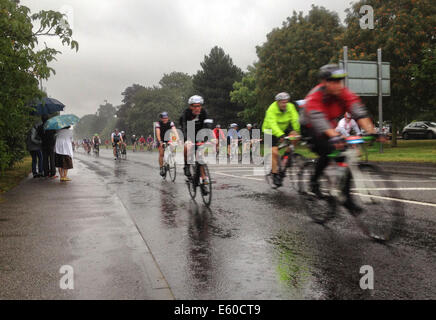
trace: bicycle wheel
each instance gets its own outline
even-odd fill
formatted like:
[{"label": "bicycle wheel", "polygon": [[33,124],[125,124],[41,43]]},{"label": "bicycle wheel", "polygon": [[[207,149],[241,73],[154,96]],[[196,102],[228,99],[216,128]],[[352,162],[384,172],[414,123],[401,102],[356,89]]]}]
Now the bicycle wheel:
[{"label": "bicycle wheel", "polygon": [[189,166],[191,175],[190,177],[187,177],[186,181],[188,188],[189,193],[192,199],[195,200],[196,195],[196,191],[197,183],[196,179],[198,179],[198,177],[196,174],[196,165],[191,165]]},{"label": "bicycle wheel", "polygon": [[170,178],[174,183],[176,179],[176,163],[174,159],[172,154],[171,153],[168,157],[168,164],[167,169],[169,173]]},{"label": "bicycle wheel", "polygon": [[304,163],[298,175],[298,188],[303,200],[302,203],[304,210],[312,220],[318,223],[323,224],[333,218],[336,212],[337,204],[336,198],[332,193],[334,185],[331,178],[327,174],[323,173],[318,180],[320,187],[320,195],[317,195],[311,192],[310,185],[310,180],[315,171],[316,165],[316,161],[310,160]]},{"label": "bicycle wheel", "polygon": [[[210,206],[212,198],[212,181],[208,168],[209,167],[205,164],[201,166],[204,168],[205,177],[208,179],[209,183],[208,184],[204,184],[201,186],[200,186],[203,190],[201,190],[201,193],[204,204],[208,207]],[[204,190],[206,193],[207,194],[204,194]]]},{"label": "bicycle wheel", "polygon": [[291,161],[289,166],[286,169],[286,175],[289,177],[291,186],[295,191],[299,191],[299,173],[303,166],[306,160],[303,156],[297,153],[294,153],[290,159],[287,161]]},{"label": "bicycle wheel", "polygon": [[353,203],[361,210],[349,210],[352,215],[355,216],[359,226],[366,235],[377,241],[385,242],[393,239],[398,235],[402,228],[404,221],[404,211],[402,203],[394,200],[400,198],[397,190],[396,183],[391,180],[390,175],[385,172],[380,168],[370,164],[362,163],[353,171],[355,174],[351,180],[350,191]]}]

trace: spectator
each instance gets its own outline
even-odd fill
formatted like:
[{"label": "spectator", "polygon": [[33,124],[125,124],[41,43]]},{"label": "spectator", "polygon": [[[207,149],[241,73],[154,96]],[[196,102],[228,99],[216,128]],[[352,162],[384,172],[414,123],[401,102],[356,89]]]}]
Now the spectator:
[{"label": "spectator", "polygon": [[32,158],[32,172],[34,178],[43,177],[43,167],[41,147],[42,141],[40,135],[39,137],[38,128],[43,124],[40,122],[34,124],[28,134],[26,141],[27,149],[30,153]]},{"label": "spectator", "polygon": [[71,181],[71,179],[67,177],[68,170],[73,168],[73,164],[72,160],[73,158],[72,143],[72,133],[69,126],[60,130],[56,134],[56,141],[55,148],[56,152],[55,157],[55,164],[59,171],[60,177],[60,181]]},{"label": "spectator", "polygon": [[42,149],[43,159],[44,177],[56,178],[56,172],[54,154],[55,140],[55,136],[56,130],[43,130],[43,126],[48,119],[48,115],[42,115],[42,124],[39,128],[40,135],[42,139]]}]

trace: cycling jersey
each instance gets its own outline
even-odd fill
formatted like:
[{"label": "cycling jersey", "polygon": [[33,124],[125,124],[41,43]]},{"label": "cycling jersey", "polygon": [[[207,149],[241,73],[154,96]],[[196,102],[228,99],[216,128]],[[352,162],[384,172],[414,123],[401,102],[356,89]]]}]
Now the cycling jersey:
[{"label": "cycling jersey", "polygon": [[93,140],[94,145],[98,145],[102,143],[101,142],[100,138],[96,137],[94,137]]},{"label": "cycling jersey", "polygon": [[328,129],[336,128],[338,120],[342,117],[345,112],[349,112],[355,120],[368,117],[367,112],[359,97],[349,90],[348,88],[344,87],[341,94],[339,96],[335,96],[326,94],[324,85],[320,84],[309,93],[305,99],[305,107],[302,113],[301,124],[314,131],[316,134],[320,135]]},{"label": "cycling jersey", "polygon": [[[207,113],[203,108],[201,111],[199,115],[194,115],[191,110],[192,109],[187,108],[182,114],[180,118],[180,127],[182,130],[184,137],[184,141],[190,140],[191,141],[195,141],[198,132],[202,129],[209,129],[212,124],[212,120],[208,119],[208,117]],[[195,129],[195,135],[193,138],[192,136],[188,137],[188,131],[187,133],[188,125],[188,121],[194,121]]]},{"label": "cycling jersey", "polygon": [[214,136],[218,141],[218,139],[225,140],[225,135],[223,130],[219,128],[215,128],[213,131]]},{"label": "cycling jersey", "polygon": [[298,113],[295,107],[292,103],[287,103],[285,111],[281,111],[277,101],[276,101],[270,105],[266,112],[266,115],[262,126],[262,130],[264,133],[268,129],[272,130],[272,136],[279,138],[285,135],[288,128],[292,126],[293,130],[300,133],[300,128],[299,117]]},{"label": "cycling jersey", "polygon": [[168,130],[170,130],[175,127],[175,126],[174,122],[172,122],[168,121],[166,124],[160,121],[156,123],[156,128],[160,128],[160,141],[169,141],[171,137],[167,136],[167,139],[165,139],[165,135]]},{"label": "cycling jersey", "polygon": [[115,142],[119,142],[121,139],[121,135],[122,137],[121,133],[115,134],[115,133],[114,131],[111,135],[111,139],[115,140],[113,141]]}]

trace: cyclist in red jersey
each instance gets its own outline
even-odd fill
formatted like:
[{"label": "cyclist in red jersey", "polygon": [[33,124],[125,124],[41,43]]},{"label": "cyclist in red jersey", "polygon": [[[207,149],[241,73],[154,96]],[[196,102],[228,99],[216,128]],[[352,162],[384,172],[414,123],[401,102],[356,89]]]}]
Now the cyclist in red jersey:
[{"label": "cyclist in red jersey", "polygon": [[[311,138],[312,150],[319,155],[315,172],[311,179],[311,191],[319,196],[321,195],[318,180],[322,173],[329,163],[330,158],[327,156],[335,150],[343,150],[345,146],[345,138],[339,133],[335,129],[339,120],[345,112],[349,112],[359,125],[362,128],[369,134],[377,134],[372,121],[368,115],[367,110],[358,96],[349,90],[344,84],[346,73],[335,64],[330,64],[321,67],[319,76],[321,82],[305,97],[305,107],[300,118],[303,135]],[[348,192],[345,207],[355,206]]]}]

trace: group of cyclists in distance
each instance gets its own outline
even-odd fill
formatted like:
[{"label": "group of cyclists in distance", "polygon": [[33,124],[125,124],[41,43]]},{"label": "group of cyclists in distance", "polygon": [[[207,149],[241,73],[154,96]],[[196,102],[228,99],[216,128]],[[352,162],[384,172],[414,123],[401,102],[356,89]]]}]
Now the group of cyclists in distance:
[{"label": "group of cyclists in distance", "polygon": [[[320,195],[320,186],[318,180],[329,163],[330,159],[328,155],[337,150],[343,150],[345,146],[345,138],[351,134],[361,135],[363,129],[367,134],[376,136],[379,141],[384,141],[384,137],[378,135],[375,127],[367,111],[360,98],[345,86],[344,81],[346,74],[337,64],[328,64],[319,69],[319,82],[306,96],[302,105],[292,102],[290,95],[285,92],[278,93],[275,97],[275,101],[267,108],[261,130],[263,134],[263,140],[266,146],[271,148],[272,159],[271,170],[274,185],[279,188],[282,184],[282,179],[278,171],[279,150],[278,146],[288,137],[295,143],[302,137],[307,140],[312,151],[318,155],[315,172],[310,180],[310,189],[315,195]],[[217,155],[223,145],[227,150],[227,157],[231,154],[232,146],[242,142],[243,153],[249,151],[254,138],[252,134],[257,125],[247,124],[242,135],[237,123],[230,124],[226,134],[218,123],[214,126],[204,107],[204,98],[198,95],[194,95],[188,99],[188,108],[183,111],[177,124],[171,120],[170,115],[166,111],[159,113],[159,119],[155,126],[155,132],[156,142],[150,135],[146,140],[142,135],[139,139],[134,135],[130,138],[135,151],[138,144],[156,145],[159,151],[158,161],[161,175],[166,174],[163,168],[165,146],[169,143],[184,143],[184,173],[187,178],[191,175],[188,160],[188,153],[197,148],[198,139],[197,134],[203,129],[213,129],[213,136],[212,143],[216,144]],[[116,144],[126,147],[127,139],[124,131],[116,129],[111,135],[111,140],[116,160]],[[346,194],[346,206],[353,206],[350,195]],[[92,144],[102,144],[97,134],[92,140]],[[209,183],[202,171],[203,183]],[[183,139],[179,136],[179,132],[183,133]],[[188,122],[192,126],[188,131]]]}]

